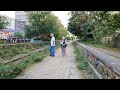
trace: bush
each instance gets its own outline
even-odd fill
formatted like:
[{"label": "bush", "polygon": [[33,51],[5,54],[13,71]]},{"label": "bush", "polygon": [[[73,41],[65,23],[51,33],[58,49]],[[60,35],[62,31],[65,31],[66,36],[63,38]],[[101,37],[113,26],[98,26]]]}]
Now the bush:
[{"label": "bush", "polygon": [[41,40],[45,41],[49,41],[51,39],[49,37],[44,35],[44,36],[41,37]]},{"label": "bush", "polygon": [[111,46],[112,41],[111,43],[112,40],[112,37],[104,37],[101,39],[101,43],[107,46]]},{"label": "bush", "polygon": [[102,43],[103,44],[107,46],[118,47],[120,47],[120,34],[115,35],[117,36],[109,37],[103,37],[101,41]]},{"label": "bush", "polygon": [[[78,65],[77,65],[80,70],[87,70],[88,68],[87,69],[88,63],[86,62],[78,62]],[[87,65],[86,66],[86,64],[87,64]]]},{"label": "bush", "polygon": [[15,31],[14,36],[21,38],[23,38],[23,36],[20,32],[16,32]]},{"label": "bush", "polygon": [[0,50],[0,57],[2,58],[13,57],[15,55],[20,53],[21,51],[21,49],[13,47],[12,47],[8,50],[2,50],[4,49]]},{"label": "bush", "polygon": [[0,40],[0,44],[3,44],[4,42]]}]

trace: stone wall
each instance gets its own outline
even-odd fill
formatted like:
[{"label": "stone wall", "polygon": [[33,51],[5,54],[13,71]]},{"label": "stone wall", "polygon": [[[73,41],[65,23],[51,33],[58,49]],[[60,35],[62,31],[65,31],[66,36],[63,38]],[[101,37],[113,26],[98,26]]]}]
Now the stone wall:
[{"label": "stone wall", "polygon": [[94,67],[97,71],[97,72],[101,74],[103,80],[104,79],[120,79],[120,63],[119,65],[120,61],[120,60],[119,60],[116,58],[108,55],[104,53],[98,51],[92,48],[90,48],[90,47],[83,44],[77,42],[78,45],[80,45],[81,51],[83,54]]}]

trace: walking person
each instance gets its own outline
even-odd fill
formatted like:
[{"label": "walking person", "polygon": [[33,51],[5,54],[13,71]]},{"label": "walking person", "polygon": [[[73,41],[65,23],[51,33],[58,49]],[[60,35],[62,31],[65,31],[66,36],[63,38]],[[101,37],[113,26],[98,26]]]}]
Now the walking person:
[{"label": "walking person", "polygon": [[65,56],[66,56],[66,52],[67,42],[65,38],[66,37],[62,37],[61,45],[62,55]]},{"label": "walking person", "polygon": [[55,49],[54,51],[55,43],[55,38],[53,33],[50,34],[51,39],[50,48],[50,56],[55,56]]}]

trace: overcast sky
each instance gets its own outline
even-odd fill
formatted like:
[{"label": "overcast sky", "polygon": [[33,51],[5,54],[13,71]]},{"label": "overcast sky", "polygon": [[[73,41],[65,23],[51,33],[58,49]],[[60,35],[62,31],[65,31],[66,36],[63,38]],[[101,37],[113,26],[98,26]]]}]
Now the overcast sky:
[{"label": "overcast sky", "polygon": [[61,21],[62,25],[63,24],[66,28],[68,24],[69,14],[68,16],[69,11],[53,11],[53,12],[57,17],[58,15],[58,17]]},{"label": "overcast sky", "polygon": [[[69,11],[53,11],[53,12],[57,17],[58,15],[58,17],[61,21],[62,24],[66,27],[67,27],[69,16],[68,15]],[[0,15],[4,15],[9,17],[13,19],[15,19],[15,11],[0,11]]]},{"label": "overcast sky", "polygon": [[13,19],[15,18],[15,11],[0,11],[0,15],[4,15],[9,17]]}]

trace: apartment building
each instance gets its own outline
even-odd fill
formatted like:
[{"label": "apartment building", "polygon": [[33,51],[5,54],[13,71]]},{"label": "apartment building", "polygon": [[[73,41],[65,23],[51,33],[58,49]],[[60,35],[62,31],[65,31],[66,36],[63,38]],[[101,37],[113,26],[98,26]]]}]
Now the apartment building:
[{"label": "apartment building", "polygon": [[18,30],[16,29],[23,30],[24,30],[25,25],[29,24],[28,23],[27,14],[25,11],[15,11],[15,29]]}]

